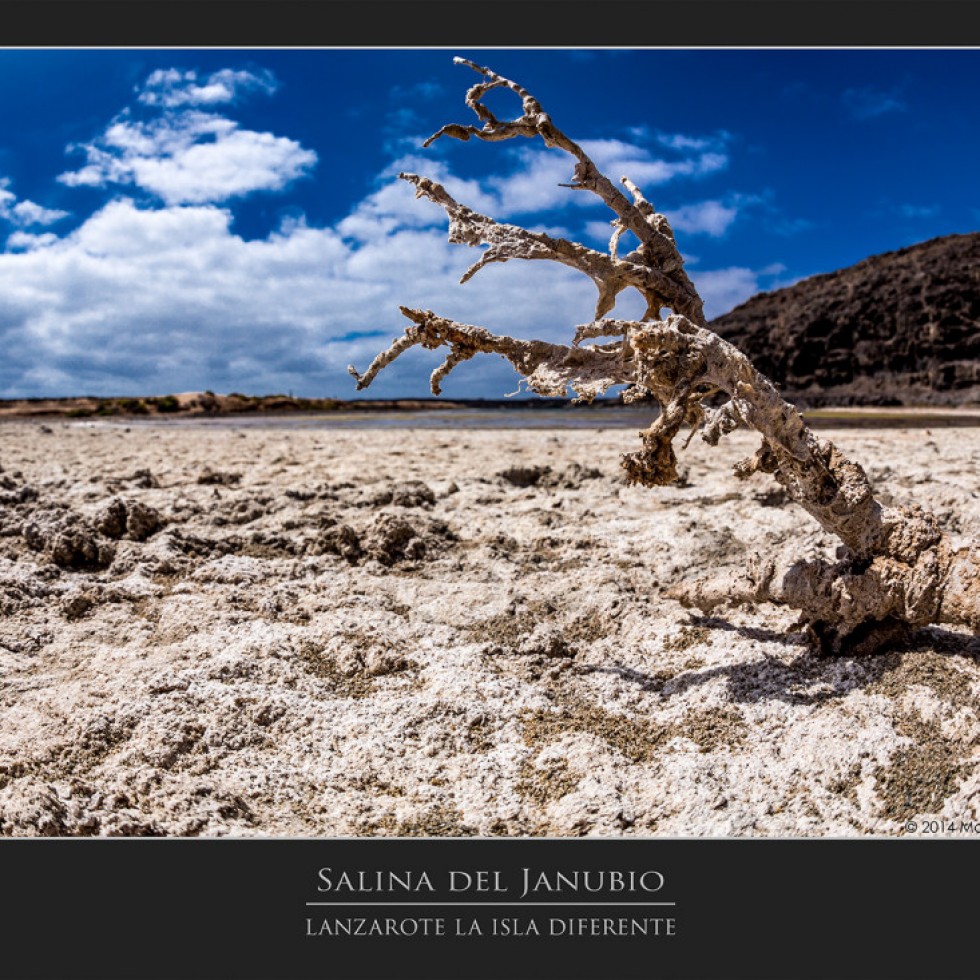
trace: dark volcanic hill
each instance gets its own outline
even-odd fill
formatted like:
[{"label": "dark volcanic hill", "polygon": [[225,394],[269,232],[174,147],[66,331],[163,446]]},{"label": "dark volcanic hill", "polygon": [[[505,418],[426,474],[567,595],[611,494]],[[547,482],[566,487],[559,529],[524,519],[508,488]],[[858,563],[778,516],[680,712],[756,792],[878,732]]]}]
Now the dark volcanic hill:
[{"label": "dark volcanic hill", "polygon": [[788,397],[808,406],[843,404],[955,405],[980,402],[980,233],[938,238],[892,252],[876,255],[834,273],[814,276],[779,291],[761,293],[711,323],[710,327],[742,350],[763,373],[779,384]]}]

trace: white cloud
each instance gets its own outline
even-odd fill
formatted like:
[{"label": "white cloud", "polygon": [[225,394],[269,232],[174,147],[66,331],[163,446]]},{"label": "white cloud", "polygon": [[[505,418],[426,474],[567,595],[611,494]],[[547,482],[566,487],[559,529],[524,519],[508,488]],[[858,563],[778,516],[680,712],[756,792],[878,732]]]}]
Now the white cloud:
[{"label": "white cloud", "polygon": [[145,105],[172,108],[183,106],[208,106],[231,102],[242,92],[260,91],[270,95],[277,89],[277,82],[268,70],[257,73],[244,70],[221,69],[199,81],[197,73],[192,70],[162,69],[154,71],[137,91],[139,101]]},{"label": "white cloud", "polygon": [[[592,193],[560,186],[571,182],[574,160],[559,150],[524,147],[510,153],[510,159],[516,161],[517,167],[508,174],[490,174],[483,182],[493,195],[493,213],[500,217],[531,213],[572,205],[602,206],[600,199]],[[579,141],[582,148],[593,160],[599,169],[615,182],[626,175],[649,197],[648,189],[682,178],[698,178],[724,170],[728,164],[728,156],[719,140],[707,142],[694,152],[676,159],[654,155],[646,146],[617,139],[588,139]]]},{"label": "white cloud", "polygon": [[765,276],[773,275],[773,268],[782,271],[782,266],[768,266],[764,269],[750,269],[743,266],[731,266],[725,269],[700,269],[694,278],[694,282],[704,302],[704,312],[709,320],[726,313],[762,290],[761,279]]},{"label": "white cloud", "polygon": [[561,238],[570,239],[572,236],[568,228],[560,225],[538,224],[529,224],[526,229],[533,233],[546,235],[553,238]]},{"label": "white cloud", "polygon": [[367,241],[385,237],[398,228],[417,228],[446,227],[446,218],[443,209],[430,201],[416,199],[414,186],[397,178],[399,172],[419,172],[443,185],[456,200],[475,211],[492,215],[497,202],[480,187],[478,182],[455,177],[441,161],[426,160],[416,155],[407,155],[401,157],[384,171],[381,185],[356,206],[348,216],[339,223],[338,230],[346,237]]},{"label": "white cloud", "polygon": [[717,200],[707,200],[702,202],[683,206],[664,212],[674,230],[692,234],[706,234],[713,237],[722,237],[734,221],[738,213],[737,207],[733,205],[726,205]]},{"label": "white cloud", "polygon": [[11,210],[12,217],[16,223],[22,226],[41,225],[50,225],[69,215],[67,211],[46,208],[32,201],[26,199],[17,203]]},{"label": "white cloud", "polygon": [[718,151],[723,151],[726,145],[731,139],[731,134],[723,129],[711,135],[695,136],[690,134],[674,133],[666,133],[656,130],[645,124],[641,124],[628,127],[627,132],[637,139],[646,142],[652,141],[664,147],[682,152],[711,150]]},{"label": "white cloud", "polygon": [[241,128],[232,119],[191,107],[175,111],[174,106],[210,104],[231,100],[239,87],[272,86],[271,76],[265,80],[246,72],[221,71],[209,76],[204,86],[191,84],[195,73],[171,70],[153,72],[147,83],[148,91],[156,94],[149,104],[166,107],[161,115],[149,120],[136,119],[125,109],[96,140],[69,148],[85,153],[86,163],[78,169],[61,174],[58,180],[69,186],[133,185],[157,195],[167,204],[219,203],[257,191],[276,191],[310,172],[317,161],[317,154],[286,137]]},{"label": "white cloud", "polygon": [[310,171],[317,161],[316,153],[287,138],[240,128],[233,121],[197,111],[191,111],[146,123],[120,119],[109,126],[99,141],[83,146],[88,162],[83,168],[60,175],[58,179],[69,186],[104,186],[108,184],[131,184],[158,195],[166,204],[220,202],[260,190],[279,190]]},{"label": "white cloud", "polygon": [[[2,395],[142,394],[204,388],[356,397],[345,366],[353,361],[361,370],[407,326],[398,305],[426,308],[455,319],[523,337],[569,342],[574,325],[590,320],[596,292],[587,278],[554,263],[516,261],[488,267],[463,288],[457,281],[479,251],[448,244],[441,209],[413,197],[412,188],[398,181],[384,185],[336,229],[311,227],[302,219],[289,220],[263,239],[245,240],[232,231],[232,212],[215,204],[142,208],[126,198],[111,202],[66,236],[13,234],[0,258],[0,342],[7,353],[0,370]],[[759,281],[777,269],[732,268],[697,272],[696,281],[712,317],[759,291]],[[446,395],[498,397],[515,389],[516,374],[501,358],[478,358],[454,372],[445,386]],[[426,391],[426,377],[441,360],[440,352],[410,351],[383,373],[365,395],[389,397]],[[628,290],[615,312],[624,317],[639,316],[643,305]],[[418,220],[406,217],[414,207]]]},{"label": "white cloud", "polygon": [[696,152],[678,159],[665,159],[652,155],[646,147],[617,140],[606,139],[602,140],[583,140],[580,144],[601,170],[616,181],[622,174],[628,176],[640,186],[660,184],[682,176],[697,177],[717,172],[728,166],[728,156],[721,141],[697,141],[697,146],[673,147]]},{"label": "white cloud", "polygon": [[[589,247],[607,254],[614,230],[612,222],[608,220],[591,220],[584,223],[581,236],[575,236],[566,234],[563,237],[576,239]],[[626,231],[620,235],[617,244],[616,253],[619,257],[623,257],[639,246],[639,241],[632,232]]]},{"label": "white cloud", "polygon": [[[226,202],[256,190],[276,190],[310,171],[317,156],[291,139],[241,128],[236,122],[200,107],[229,101],[252,83],[218,73],[204,78],[174,71],[151,75],[140,96],[155,118],[124,111],[85,147],[85,164],[60,178],[65,185],[115,186],[153,192],[163,203],[152,207],[124,197],[110,201],[64,236],[15,230],[0,257],[0,340],[7,355],[0,367],[0,395],[144,394],[203,388],[356,397],[346,364],[363,367],[408,325],[397,306],[415,306],[511,335],[568,343],[575,325],[590,320],[597,295],[589,279],[556,263],[515,261],[488,267],[463,288],[457,281],[482,251],[447,243],[445,213],[395,176],[402,169],[438,179],[461,203],[501,220],[567,203],[603,205],[592,195],[553,186],[572,175],[567,155],[524,149],[503,156],[513,169],[475,181],[459,178],[438,158],[403,153],[381,177],[378,186],[333,227],[313,227],[303,218],[289,219],[263,238],[244,239],[233,230],[233,215]],[[674,141],[661,157],[655,137],[643,145],[613,139],[583,141],[584,148],[613,179],[625,173],[643,188],[717,172],[728,164],[719,141]],[[460,367],[446,383],[445,394],[499,396],[515,388],[516,374],[501,358],[478,358]],[[765,271],[735,268],[701,271],[696,280],[713,316],[756,291]],[[417,349],[386,369],[366,395],[381,397],[419,393],[442,354]],[[680,221],[711,235],[723,232],[734,204],[707,201],[679,208]],[[55,212],[21,201],[0,180],[0,207],[40,225]],[[538,218],[538,227],[570,238],[553,220],[575,229],[587,211]],[[640,316],[643,302],[627,290],[614,313],[626,317]],[[592,234],[600,223],[588,220],[585,231]]]},{"label": "white cloud", "polygon": [[30,200],[17,201],[16,195],[10,189],[10,178],[0,178],[0,220],[4,220],[22,228],[32,226],[52,224],[68,216],[68,212],[64,211],[46,208]]},{"label": "white cloud", "polygon": [[[400,304],[430,308],[461,320],[520,335],[568,339],[574,324],[588,319],[595,291],[585,278],[549,263],[512,263],[486,270],[464,289],[457,281],[475,254],[447,243],[444,227],[401,228],[367,241],[345,241],[338,231],[291,220],[263,239],[246,241],[231,231],[231,212],[213,205],[143,208],[126,199],[113,201],[64,238],[19,235],[0,256],[0,335],[6,355],[0,370],[0,389],[5,395],[158,393],[195,388],[264,392],[283,391],[353,398],[355,393],[345,365],[352,361],[363,367],[408,324],[397,310]],[[415,351],[369,390],[371,396],[419,391],[440,356]],[[447,384],[495,396],[513,388],[513,370],[493,358]]]},{"label": "white cloud", "polygon": [[45,247],[59,241],[58,236],[53,233],[47,233],[35,234],[23,231],[15,231],[6,239],[6,248],[11,251],[22,251]]},{"label": "white cloud", "polygon": [[492,191],[493,199],[488,212],[502,220],[518,214],[534,213],[563,207],[572,204],[588,204],[595,200],[592,194],[559,186],[563,183],[571,183],[573,163],[564,153],[542,149],[522,148],[514,154],[518,161],[517,170],[507,175],[490,175],[482,182]]},{"label": "white cloud", "polygon": [[290,139],[247,130],[235,130],[210,143],[196,143],[165,157],[136,158],[131,161],[134,183],[157,194],[168,204],[222,201],[260,190],[278,190],[309,171],[317,160],[316,154]]},{"label": "white cloud", "polygon": [[[612,223],[608,220],[592,220],[585,223],[584,232],[585,244],[603,251],[606,251],[614,230]],[[629,248],[619,250],[625,253]]]},{"label": "white cloud", "polygon": [[787,267],[782,262],[773,262],[759,270],[761,275],[770,276],[778,276],[787,271]]}]

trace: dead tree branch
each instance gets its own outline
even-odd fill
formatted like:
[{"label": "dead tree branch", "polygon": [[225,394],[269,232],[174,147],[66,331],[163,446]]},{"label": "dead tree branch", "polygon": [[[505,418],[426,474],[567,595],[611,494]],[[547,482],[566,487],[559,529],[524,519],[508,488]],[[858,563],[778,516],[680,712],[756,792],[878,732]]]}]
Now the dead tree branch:
[{"label": "dead tree branch", "polygon": [[417,345],[432,350],[444,345],[451,350],[445,361],[431,376],[431,388],[434,394],[440,394],[440,384],[454,367],[478,353],[496,353],[507,359],[525,380],[532,391],[542,396],[564,397],[572,386],[581,401],[590,401],[615,385],[632,382],[629,366],[622,363],[620,345],[569,347],[538,341],[526,341],[494,334],[482,327],[460,324],[427,311],[400,307],[402,313],[415,323],[386,350],[379,354],[364,373],[360,375],[352,366],[347,369],[356,380],[358,391],[367,388],[379,371],[405,351]]},{"label": "dead tree branch", "polygon": [[[414,174],[399,175],[448,213],[450,242],[488,248],[463,277],[463,283],[485,265],[514,258],[554,260],[589,275],[600,291],[594,320],[577,328],[571,346],[520,340],[444,319],[429,311],[400,308],[413,324],[361,374],[350,368],[360,390],[368,386],[379,372],[410,347],[449,348],[447,359],[430,377],[434,394],[454,366],[482,352],[503,355],[538,395],[565,396],[570,388],[585,402],[622,383],[654,397],[663,410],[641,436],[641,449],[622,458],[628,481],[647,486],[667,485],[678,477],[673,441],[686,424],[711,446],[740,426],[755,429],[763,438],[756,454],[736,465],[735,476],[744,480],[759,470],[773,475],[790,497],[842,543],[834,560],[796,561],[784,567],[760,557],[749,561],[743,571],[676,587],[672,595],[684,604],[709,612],[724,603],[775,602],[800,610],[803,624],[830,650],[880,648],[908,628],[941,621],[980,630],[980,552],[974,547],[954,550],[933,516],[916,507],[886,507],[877,499],[863,468],[808,428],[802,416],[752,364],[746,356],[706,327],[701,300],[686,274],[669,225],[628,178],[621,179],[632,201],[601,174],[580,146],[559,131],[534,97],[517,84],[466,59],[456,59],[484,76],[465,96],[483,127],[449,124],[427,140],[425,146],[442,136],[493,141],[535,136],[576,158],[572,188],[594,192],[616,215],[609,254],[491,219],[456,202],[440,184]],[[522,116],[501,122],[481,101],[488,91],[506,87],[522,99]],[[606,319],[620,291],[636,287],[648,304],[643,320]],[[626,229],[636,234],[641,246],[620,260],[615,253],[619,237]],[[617,337],[613,343],[581,346],[585,339]],[[720,392],[728,397],[720,407],[707,404]],[[674,312],[661,320],[663,306]]]},{"label": "dead tree branch", "polygon": [[[529,137],[540,136],[547,147],[561,149],[576,159],[572,181],[567,187],[593,192],[614,212],[623,228],[632,232],[641,243],[639,249],[625,258],[659,271],[675,281],[673,300],[664,299],[660,304],[687,316],[696,323],[705,324],[701,298],[683,269],[683,261],[666,218],[658,213],[635,186],[624,177],[622,181],[633,196],[632,202],[601,172],[582,148],[558,129],[536,99],[520,86],[487,68],[463,58],[456,58],[454,63],[466,65],[485,77],[485,81],[472,86],[466,96],[466,103],[484,123],[482,127],[454,124],[446,125],[424,143],[425,148],[443,135],[466,141],[472,137],[487,141],[500,141],[519,136]],[[514,91],[522,100],[523,113],[518,119],[500,122],[481,100],[487,92],[502,86]]]}]

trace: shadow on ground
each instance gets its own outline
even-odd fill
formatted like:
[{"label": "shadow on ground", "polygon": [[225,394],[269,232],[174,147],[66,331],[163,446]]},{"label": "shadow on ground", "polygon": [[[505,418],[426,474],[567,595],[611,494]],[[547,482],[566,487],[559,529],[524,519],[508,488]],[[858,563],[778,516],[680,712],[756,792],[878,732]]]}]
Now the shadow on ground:
[{"label": "shadow on ground", "polygon": [[933,626],[915,631],[891,652],[860,656],[825,656],[800,633],[782,633],[762,628],[738,626],[718,617],[697,617],[698,626],[733,632],[754,641],[781,644],[788,648],[797,648],[801,651],[788,662],[765,652],[759,660],[683,672],[670,678],[662,674],[650,674],[620,665],[603,666],[583,665],[580,669],[587,672],[616,674],[667,700],[720,678],[725,679],[730,700],[741,703],[777,701],[795,705],[813,705],[840,700],[856,690],[879,691],[890,674],[906,676],[910,683],[918,682],[915,658],[922,658],[932,670],[936,659],[963,657],[980,664],[980,638]]}]

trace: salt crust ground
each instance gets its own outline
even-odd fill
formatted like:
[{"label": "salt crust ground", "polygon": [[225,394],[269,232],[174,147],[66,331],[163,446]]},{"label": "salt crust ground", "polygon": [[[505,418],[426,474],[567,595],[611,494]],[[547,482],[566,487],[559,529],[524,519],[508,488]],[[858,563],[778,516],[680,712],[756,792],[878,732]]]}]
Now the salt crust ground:
[{"label": "salt crust ground", "polygon": [[[6,835],[440,836],[445,835],[896,836],[911,817],[980,822],[980,641],[939,628],[920,631],[906,650],[872,658],[821,659],[794,630],[792,615],[769,606],[698,619],[663,594],[672,583],[723,565],[739,565],[751,550],[826,551],[833,543],[765,477],[737,484],[729,469],[757,440],[737,432],[714,451],[695,441],[683,456],[683,484],[655,491],[623,485],[617,455],[636,447],[634,431],[312,430],[12,422],[0,426],[0,829]],[[976,538],[980,523],[976,476],[980,429],[844,430],[826,433],[867,468],[882,497],[930,506],[955,538]]]}]

